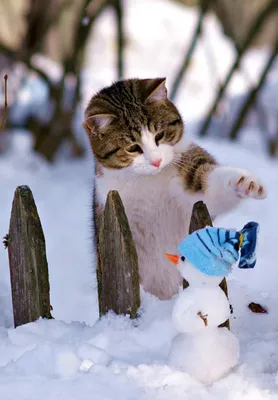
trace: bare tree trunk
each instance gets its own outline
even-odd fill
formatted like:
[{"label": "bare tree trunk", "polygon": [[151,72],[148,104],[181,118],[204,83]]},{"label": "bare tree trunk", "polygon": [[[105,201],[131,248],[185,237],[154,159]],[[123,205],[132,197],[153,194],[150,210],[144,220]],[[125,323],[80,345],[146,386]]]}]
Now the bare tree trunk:
[{"label": "bare tree trunk", "polygon": [[15,192],[11,215],[9,233],[6,238],[8,247],[12,295],[14,319],[14,323],[15,327],[26,323],[36,321],[39,317],[48,318],[52,318],[51,311],[49,292],[48,266],[46,256],[45,240],[43,231],[40,220],[31,190],[26,186],[19,186]]},{"label": "bare tree trunk", "polygon": [[52,26],[52,22],[56,13],[59,12],[59,7],[57,7],[57,2],[52,0],[30,0],[30,7],[26,16],[27,28],[24,38],[18,52],[19,60],[23,56],[36,53],[42,50],[44,46],[44,42],[46,35],[46,33],[50,26]]},{"label": "bare tree trunk", "polygon": [[[50,122],[45,127],[38,126],[35,145],[35,149],[46,157],[50,162],[54,158],[63,141],[67,140],[71,144],[75,156],[82,156],[84,153],[84,149],[78,142],[74,135],[72,125],[73,117],[80,99],[80,73],[86,44],[90,31],[96,20],[108,4],[109,0],[100,0],[95,3],[87,24],[83,23],[84,18],[87,17],[87,10],[92,0],[84,0],[80,9],[80,13],[73,37],[73,41],[72,52],[63,60],[63,75],[60,86],[52,89],[51,93],[52,99],[56,106],[54,114]],[[70,75],[76,78],[76,82],[72,97],[73,97],[71,106],[66,109],[62,106],[66,93],[66,78]]]}]

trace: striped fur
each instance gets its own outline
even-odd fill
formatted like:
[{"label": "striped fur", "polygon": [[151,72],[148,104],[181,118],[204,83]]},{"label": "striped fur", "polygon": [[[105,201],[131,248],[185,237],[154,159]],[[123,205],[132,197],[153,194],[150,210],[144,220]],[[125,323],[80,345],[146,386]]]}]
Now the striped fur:
[{"label": "striped fur", "polygon": [[181,283],[181,278],[178,270],[172,267],[164,255],[165,252],[175,254],[178,245],[188,232],[192,207],[196,201],[201,200],[207,204],[210,213],[213,217],[228,211],[235,207],[243,198],[252,197],[260,200],[266,196],[265,187],[249,172],[241,169],[219,166],[213,157],[203,149],[194,144],[189,144],[184,140],[182,119],[177,109],[167,98],[165,79],[134,79],[116,83],[100,92],[92,98],[86,110],[84,126],[89,138],[96,161],[95,199],[94,203],[96,224],[100,222],[106,199],[109,190],[118,190],[122,199],[138,253],[140,280],[145,290],[163,299],[167,299],[176,294]]},{"label": "striped fur", "polygon": [[182,153],[179,164],[178,171],[183,180],[185,189],[194,192],[205,191],[207,186],[207,177],[209,173],[214,169],[217,164],[216,160],[206,151],[197,145],[193,144],[189,148],[187,152]]},{"label": "striped fur", "polygon": [[[155,79],[133,79],[117,82],[109,87],[103,89],[90,100],[85,113],[85,120],[83,125],[88,135],[95,158],[106,168],[121,169],[130,166],[141,150],[142,142],[142,129],[147,129],[153,136],[157,142],[174,146],[181,138],[183,134],[183,124],[182,119],[176,107],[167,98],[167,91],[165,87],[165,78],[159,78]],[[137,145],[138,151],[130,151],[130,149]]]}]

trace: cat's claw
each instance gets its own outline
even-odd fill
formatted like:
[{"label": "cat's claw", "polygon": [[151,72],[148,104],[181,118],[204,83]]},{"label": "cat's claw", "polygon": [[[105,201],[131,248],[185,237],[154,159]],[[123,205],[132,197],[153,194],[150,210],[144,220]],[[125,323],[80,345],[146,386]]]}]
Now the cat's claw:
[{"label": "cat's claw", "polygon": [[246,198],[250,197],[256,199],[263,199],[267,197],[267,191],[263,184],[255,177],[251,175],[245,174],[247,175],[243,174],[241,175],[233,178],[229,181],[229,185],[234,189],[238,198]]}]

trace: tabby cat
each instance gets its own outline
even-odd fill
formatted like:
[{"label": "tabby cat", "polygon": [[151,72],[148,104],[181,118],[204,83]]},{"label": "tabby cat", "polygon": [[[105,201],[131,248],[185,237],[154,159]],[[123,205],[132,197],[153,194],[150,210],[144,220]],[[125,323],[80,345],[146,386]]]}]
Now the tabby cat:
[{"label": "tabby cat", "polygon": [[180,274],[165,257],[164,253],[176,253],[177,244],[187,235],[193,203],[201,199],[207,204],[210,214],[214,217],[230,210],[244,198],[264,199],[267,191],[257,178],[248,171],[241,169],[218,165],[215,159],[205,150],[193,143],[187,142],[181,115],[173,103],[167,97],[166,78],[155,79],[130,79],[117,82],[103,89],[92,97],[85,112],[85,121],[83,125],[88,135],[97,166],[96,181],[96,199],[99,218],[104,206],[108,190],[118,190],[123,201],[137,249],[141,284],[145,290],[162,299],[168,299],[178,292],[181,281]]}]

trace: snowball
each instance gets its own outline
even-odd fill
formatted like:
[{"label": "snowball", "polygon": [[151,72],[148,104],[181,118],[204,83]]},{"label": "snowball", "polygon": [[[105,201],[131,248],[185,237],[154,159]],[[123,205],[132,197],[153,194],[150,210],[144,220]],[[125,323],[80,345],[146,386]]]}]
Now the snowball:
[{"label": "snowball", "polygon": [[86,344],[83,344],[79,347],[77,352],[79,357],[83,359],[87,359],[91,361],[92,361],[93,364],[97,364],[107,366],[110,362],[111,360],[109,355],[103,350],[92,345],[88,343],[84,343]]},{"label": "snowball", "polygon": [[81,372],[88,372],[93,365],[93,362],[90,360],[83,360],[83,361],[80,366],[80,368],[79,368]]},{"label": "snowball", "polygon": [[55,365],[54,361],[54,357],[53,350],[50,344],[44,344],[42,345],[32,345],[34,346],[31,350],[26,349],[26,347],[21,345],[17,345],[20,350],[21,347],[22,353],[18,358],[17,354],[14,360],[9,364],[9,369],[19,372],[22,375],[37,375],[46,376],[53,375],[53,370]]},{"label": "snowball", "polygon": [[[223,291],[219,287],[215,288],[193,288],[189,287],[179,295],[174,305],[172,313],[172,322],[177,332],[191,333],[200,331],[205,329],[208,327],[217,327],[228,319],[230,315],[230,308],[228,300]],[[204,321],[198,313],[200,313],[207,322],[207,327]]]},{"label": "snowball", "polygon": [[130,366],[130,364],[129,363],[122,360],[114,360],[110,363],[109,367],[113,372],[114,374],[118,374],[125,370],[127,370]]},{"label": "snowball", "polygon": [[238,362],[239,354],[239,344],[237,338],[226,328],[209,328],[196,334],[180,334],[173,339],[171,350],[169,356],[169,365],[186,372],[199,381],[205,384],[211,384],[228,373]]},{"label": "snowball", "polygon": [[68,377],[73,376],[78,372],[81,362],[80,358],[75,353],[73,349],[68,345],[48,343],[44,343],[40,345],[32,345],[35,347],[31,350],[27,350],[18,358],[9,364],[9,368],[19,372],[23,375],[29,375],[54,377]]},{"label": "snowball", "polygon": [[188,281],[191,287],[202,287],[207,286],[214,287],[218,287],[222,280],[223,280],[223,276],[209,276],[203,273],[193,266],[192,264],[187,261],[180,261],[179,265],[179,269],[182,276],[182,277]]},{"label": "snowball", "polygon": [[86,341],[90,344],[97,347],[98,348],[105,350],[109,345],[109,341],[108,337],[103,334],[104,333],[100,333],[93,336],[93,337]]},{"label": "snowball", "polygon": [[80,367],[80,360],[73,351],[69,350],[62,350],[64,351],[60,351],[56,354],[55,367],[55,374],[56,374],[61,377],[69,377],[75,375],[78,371]]}]

